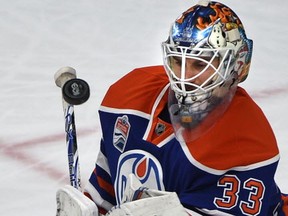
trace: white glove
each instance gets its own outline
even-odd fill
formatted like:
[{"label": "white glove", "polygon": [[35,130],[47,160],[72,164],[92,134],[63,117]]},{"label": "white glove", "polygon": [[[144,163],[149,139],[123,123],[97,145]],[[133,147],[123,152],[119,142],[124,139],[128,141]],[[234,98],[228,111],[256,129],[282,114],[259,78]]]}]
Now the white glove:
[{"label": "white glove", "polygon": [[169,193],[171,194],[161,196],[146,198],[122,204],[119,206],[114,208],[109,212],[105,215],[108,216],[163,216],[187,216],[189,215],[185,210],[181,204],[178,198],[176,193]]},{"label": "white glove", "polygon": [[187,216],[189,215],[181,204],[177,195],[175,192],[169,192],[154,190],[143,187],[141,187],[142,185],[135,176],[131,174],[128,179],[127,186],[125,190],[124,196],[122,200],[122,204],[111,209],[105,216],[152,216],[150,215],[157,216]]},{"label": "white glove", "polygon": [[65,186],[60,188],[57,192],[56,194],[57,208],[56,216],[98,216],[98,209],[95,203],[92,201],[81,192],[75,188],[69,185],[65,185]]}]

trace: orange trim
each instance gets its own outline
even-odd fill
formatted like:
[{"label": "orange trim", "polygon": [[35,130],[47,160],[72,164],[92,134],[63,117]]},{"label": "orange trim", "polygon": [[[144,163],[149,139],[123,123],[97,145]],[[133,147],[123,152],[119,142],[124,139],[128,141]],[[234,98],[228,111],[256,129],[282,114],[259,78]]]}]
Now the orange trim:
[{"label": "orange trim", "polygon": [[113,197],[115,197],[115,194],[114,187],[109,183],[102,178],[97,175],[96,168],[93,171],[93,172],[97,179],[97,181],[100,187],[103,189]]},{"label": "orange trim", "polygon": [[282,209],[286,216],[287,215],[288,216],[288,196],[281,195],[283,196],[281,197],[284,203]]},{"label": "orange trim", "polygon": [[[160,143],[174,132],[173,129],[172,125],[165,122],[158,118],[156,118],[152,124],[152,125],[151,129],[147,138],[147,141],[153,143],[154,145],[158,145]],[[161,135],[157,135],[156,132],[156,128],[158,123],[161,124],[165,125],[165,130]]]},{"label": "orange trim", "polygon": [[89,199],[93,201],[92,197],[88,192],[84,192],[84,195],[89,198]]},{"label": "orange trim", "polygon": [[[103,215],[105,215],[108,211],[102,207],[97,205],[98,210],[98,214],[99,213]],[[84,195],[90,199],[90,200],[94,202],[91,195],[87,192],[84,192]]]},{"label": "orange trim", "polygon": [[[158,117],[162,111],[165,107],[168,99],[162,99],[158,105],[158,106],[156,109],[154,114],[153,115],[153,122],[147,138],[147,141],[152,143],[155,145],[157,145],[173,133],[173,130],[172,125],[164,121],[159,118]],[[164,132],[161,134],[156,134],[156,128],[158,124],[161,124],[166,127],[165,128]],[[166,98],[168,97],[168,93],[167,91],[163,97]],[[154,103],[153,104],[154,106]]]},{"label": "orange trim", "polygon": [[113,186],[111,184],[107,182],[103,179],[101,177],[97,176],[97,180],[100,187],[102,188],[113,197],[115,197],[115,192]]},{"label": "orange trim", "polygon": [[98,207],[98,211],[100,214],[101,215],[106,215],[107,212],[109,212],[105,209],[99,206]]},{"label": "orange trim", "polygon": [[261,110],[252,100],[242,88],[238,88],[238,89],[233,100],[221,119],[208,132],[198,139],[188,144],[189,151],[197,161],[206,166],[214,169],[223,170],[238,166],[243,166],[248,165],[269,159],[279,154],[278,148],[274,134],[266,118],[263,114]]}]

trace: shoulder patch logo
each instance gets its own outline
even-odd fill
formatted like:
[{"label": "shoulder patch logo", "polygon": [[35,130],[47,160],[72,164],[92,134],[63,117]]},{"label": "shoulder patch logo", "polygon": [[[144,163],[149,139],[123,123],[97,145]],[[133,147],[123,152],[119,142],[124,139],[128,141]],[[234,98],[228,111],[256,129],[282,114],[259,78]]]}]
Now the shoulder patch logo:
[{"label": "shoulder patch logo", "polygon": [[125,115],[121,117],[118,117],[115,123],[113,137],[113,143],[116,148],[122,153],[124,151],[129,133],[130,127],[128,116]]}]

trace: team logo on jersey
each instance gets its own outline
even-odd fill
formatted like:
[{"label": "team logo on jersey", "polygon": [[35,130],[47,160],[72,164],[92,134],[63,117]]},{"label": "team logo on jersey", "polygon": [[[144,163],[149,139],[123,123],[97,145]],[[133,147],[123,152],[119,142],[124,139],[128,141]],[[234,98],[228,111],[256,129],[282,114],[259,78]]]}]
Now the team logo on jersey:
[{"label": "team logo on jersey", "polygon": [[134,174],[140,181],[144,186],[153,189],[164,190],[164,186],[162,181],[163,179],[163,173],[161,165],[158,160],[154,156],[147,152],[140,150],[131,150],[133,151],[128,151],[124,153],[119,157],[117,171],[117,175],[115,180],[114,185],[116,196],[117,203],[120,204],[123,197],[127,182],[129,174]]},{"label": "team logo on jersey", "polygon": [[130,125],[129,121],[128,116],[125,115],[121,117],[118,117],[115,123],[113,137],[113,143],[116,148],[121,152],[123,152],[125,148],[128,136],[129,135]]}]

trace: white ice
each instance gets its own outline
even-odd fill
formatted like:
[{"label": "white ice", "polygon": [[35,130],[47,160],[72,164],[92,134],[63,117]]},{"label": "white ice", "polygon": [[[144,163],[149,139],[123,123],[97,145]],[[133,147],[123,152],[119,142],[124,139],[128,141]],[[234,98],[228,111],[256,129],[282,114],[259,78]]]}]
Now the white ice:
[{"label": "white ice", "polygon": [[[97,109],[109,85],[134,68],[162,63],[160,43],[166,39],[170,25],[182,12],[196,2],[191,0],[116,0],[25,0],[15,0],[7,1],[1,0],[0,17],[0,166],[0,215],[11,216],[41,215],[46,216],[55,215],[56,210],[55,193],[58,188],[68,183],[68,175],[63,116],[60,93],[54,82],[54,73],[62,66],[73,66],[77,71],[79,77],[87,81],[91,88],[91,97],[88,102],[75,108],[82,179],[82,185],[86,182],[93,168],[99,146],[100,130]],[[242,84],[262,108],[275,131],[282,157],[275,178],[282,191],[288,193],[288,126],[288,84],[287,69],[288,65],[287,20],[288,1],[279,0],[245,1],[226,0],[222,2],[232,7],[241,18],[249,38],[254,39],[254,51],[252,67],[247,81]]]}]

